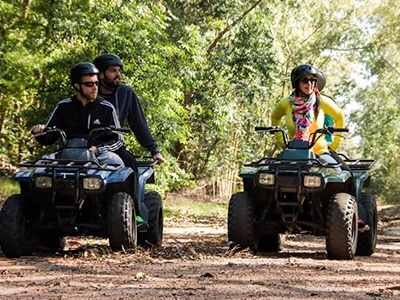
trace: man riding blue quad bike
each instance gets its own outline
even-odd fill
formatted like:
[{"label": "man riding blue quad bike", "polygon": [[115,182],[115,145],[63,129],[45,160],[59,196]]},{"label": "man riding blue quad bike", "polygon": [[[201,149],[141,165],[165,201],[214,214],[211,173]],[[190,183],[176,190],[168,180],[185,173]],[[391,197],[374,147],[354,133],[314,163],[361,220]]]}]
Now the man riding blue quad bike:
[{"label": "man riding blue quad bike", "polygon": [[[145,191],[145,183],[154,183],[153,161],[138,158],[139,188],[136,195],[133,170],[122,165],[101,164],[92,152],[88,150],[88,146],[95,139],[105,135],[128,130],[105,127],[93,129],[88,140],[81,138],[67,139],[64,131],[57,128],[50,128],[39,135],[59,133],[63,146],[56,152],[35,160],[25,161],[20,164],[21,169],[16,173],[15,179],[20,185],[20,193],[13,195],[6,200],[0,213],[0,245],[3,252],[7,257],[17,257],[30,255],[37,249],[43,247],[56,251],[63,248],[66,236],[94,236],[108,238],[111,249],[115,251],[134,248],[138,245],[161,245],[163,237],[163,210],[161,196],[156,191]],[[137,226],[136,216],[139,211],[141,216],[147,221],[147,226]]]},{"label": "man riding blue quad bike", "polygon": [[[327,163],[320,160],[311,150],[317,140],[327,134],[332,135],[338,132],[345,132],[349,130],[330,127],[316,130],[310,137],[310,141],[296,140],[289,141],[286,131],[278,127],[256,127],[256,132],[264,132],[272,134],[282,133],[286,147],[276,158],[263,158],[255,162],[245,163],[240,175],[243,179],[244,191],[235,194],[230,198],[228,213],[228,237],[231,247],[244,248],[248,247],[254,252],[277,252],[284,248],[284,233],[308,233],[317,236],[324,235],[326,239],[326,248],[328,259],[353,259],[355,255],[372,255],[375,251],[377,239],[377,205],[373,195],[364,193],[363,189],[370,186],[370,177],[368,171],[374,164],[376,160],[358,159],[349,159],[344,154],[339,154],[344,163]],[[368,231],[359,231],[358,224],[359,217],[370,227]]]}]

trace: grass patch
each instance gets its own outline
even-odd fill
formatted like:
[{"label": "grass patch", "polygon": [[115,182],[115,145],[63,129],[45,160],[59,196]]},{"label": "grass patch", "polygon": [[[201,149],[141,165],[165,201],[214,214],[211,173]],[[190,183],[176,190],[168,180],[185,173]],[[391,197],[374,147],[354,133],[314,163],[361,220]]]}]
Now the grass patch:
[{"label": "grass patch", "polygon": [[10,196],[10,195],[14,194],[18,194],[20,191],[19,183],[16,182],[9,178],[4,177],[0,177],[0,195]]},{"label": "grass patch", "polygon": [[164,203],[164,216],[167,218],[176,218],[187,217],[199,219],[206,219],[211,217],[216,218],[226,218],[228,210],[228,205],[209,202],[194,201],[186,198],[170,197]]}]

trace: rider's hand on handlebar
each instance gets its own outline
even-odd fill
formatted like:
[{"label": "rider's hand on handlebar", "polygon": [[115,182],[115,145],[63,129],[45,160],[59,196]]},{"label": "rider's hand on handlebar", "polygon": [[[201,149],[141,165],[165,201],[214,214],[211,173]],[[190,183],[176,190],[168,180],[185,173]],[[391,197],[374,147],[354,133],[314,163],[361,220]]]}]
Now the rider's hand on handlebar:
[{"label": "rider's hand on handlebar", "polygon": [[33,134],[39,134],[43,132],[46,127],[46,126],[42,124],[39,124],[34,126],[33,127],[31,131]]},{"label": "rider's hand on handlebar", "polygon": [[97,157],[98,154],[98,150],[96,146],[91,146],[89,149],[89,151],[93,152]]},{"label": "rider's hand on handlebar", "polygon": [[159,165],[164,162],[164,159],[160,153],[158,153],[152,156],[153,157],[153,161],[157,164]]}]

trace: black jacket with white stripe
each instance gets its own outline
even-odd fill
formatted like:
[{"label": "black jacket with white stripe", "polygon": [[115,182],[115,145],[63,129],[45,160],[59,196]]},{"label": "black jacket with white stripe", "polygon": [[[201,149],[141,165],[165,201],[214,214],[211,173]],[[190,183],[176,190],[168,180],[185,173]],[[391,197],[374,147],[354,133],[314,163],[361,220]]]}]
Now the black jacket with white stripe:
[{"label": "black jacket with white stripe", "polygon": [[[120,128],[120,124],[115,110],[112,104],[105,100],[100,96],[94,101],[89,103],[84,107],[81,102],[74,96],[69,98],[59,101],[57,105],[51,114],[46,124],[46,127],[55,127],[61,129],[66,133],[68,139],[75,138],[83,138],[88,139],[91,130],[97,128],[114,126],[112,127]],[[96,146],[100,154],[101,153],[118,150],[123,144],[123,139],[121,134],[113,134],[104,136],[93,142],[93,144],[88,146]],[[36,138],[40,144],[51,145],[60,137],[56,134],[47,134]]]}]

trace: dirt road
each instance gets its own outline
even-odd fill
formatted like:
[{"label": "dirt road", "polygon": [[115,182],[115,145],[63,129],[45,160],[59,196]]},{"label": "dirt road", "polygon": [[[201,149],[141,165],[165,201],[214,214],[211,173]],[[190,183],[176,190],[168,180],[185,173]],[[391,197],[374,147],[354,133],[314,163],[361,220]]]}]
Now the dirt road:
[{"label": "dirt road", "polygon": [[227,247],[225,222],[221,220],[216,224],[166,221],[164,243],[161,249],[150,250],[138,249],[134,252],[126,253],[111,253],[105,241],[91,239],[69,240],[67,245],[72,249],[57,254],[39,253],[35,256],[16,259],[10,259],[0,256],[0,299],[252,299],[392,299],[400,299],[400,208],[381,210],[377,250],[371,257],[357,257],[352,261],[326,260],[324,237],[300,236],[287,236],[285,250],[279,253],[260,256],[254,256],[246,250],[230,255]]}]

